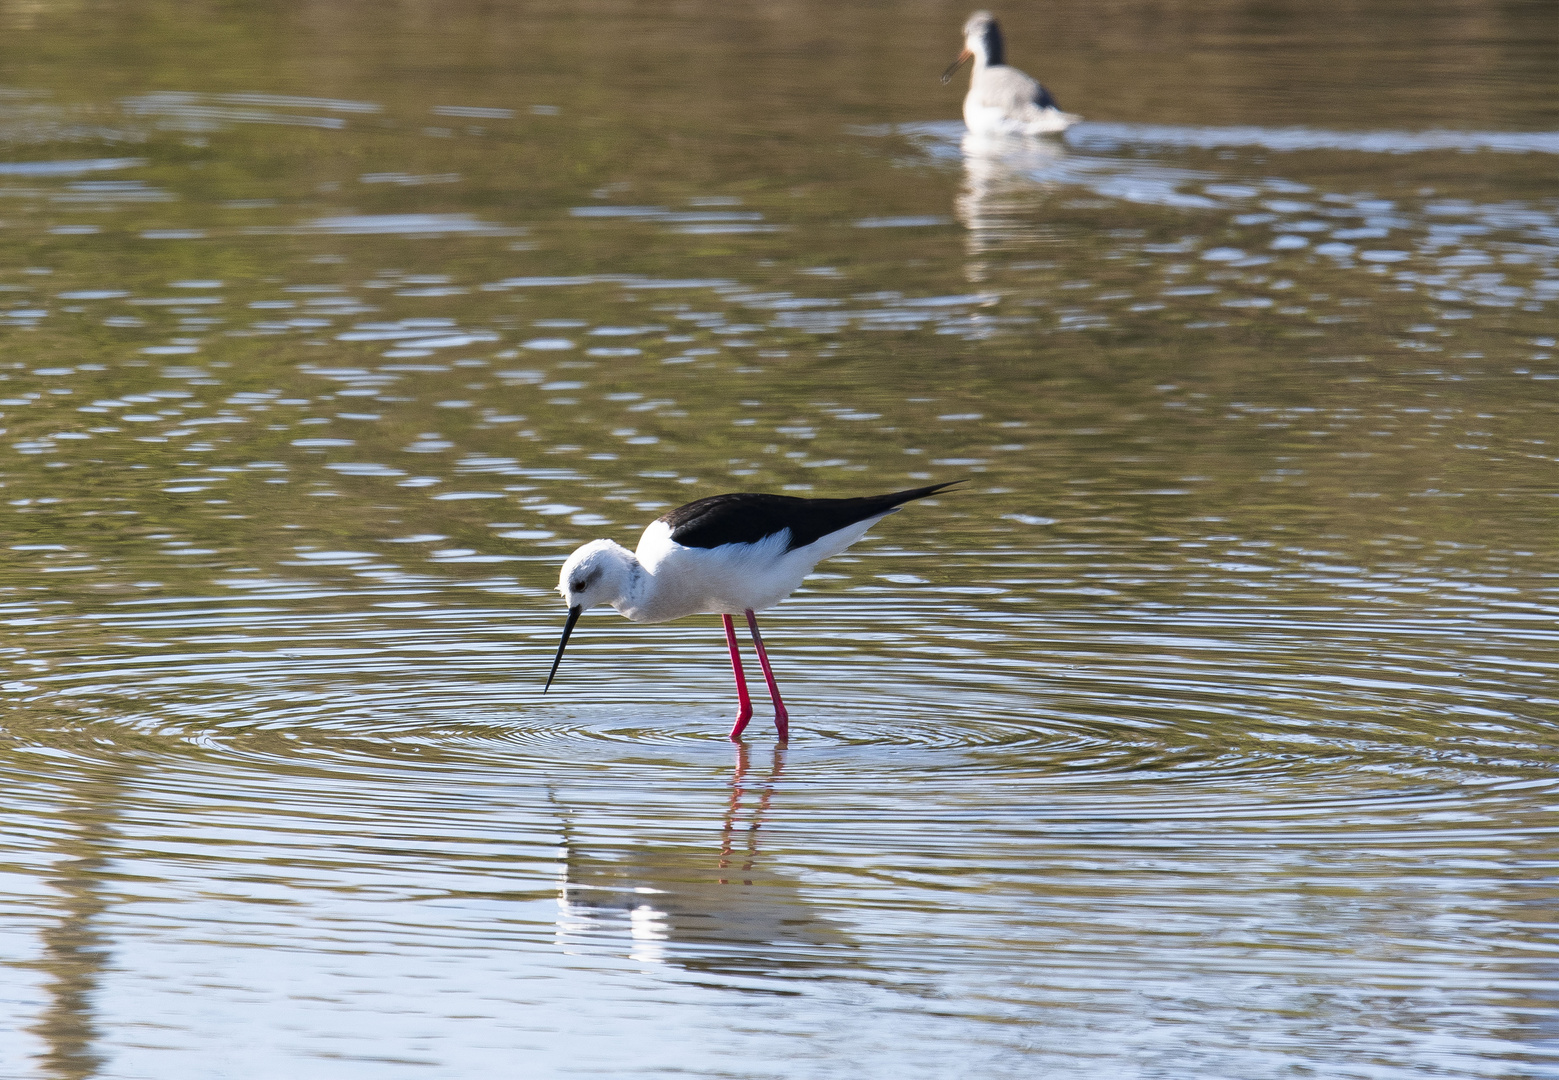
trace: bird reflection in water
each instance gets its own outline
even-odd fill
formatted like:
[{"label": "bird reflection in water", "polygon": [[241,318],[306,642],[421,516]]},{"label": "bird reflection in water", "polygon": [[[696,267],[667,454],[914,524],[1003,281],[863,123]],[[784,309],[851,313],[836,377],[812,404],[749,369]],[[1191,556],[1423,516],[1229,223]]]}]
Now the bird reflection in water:
[{"label": "bird reflection in water", "polygon": [[619,950],[626,930],[629,958],[642,962],[668,962],[695,971],[749,975],[773,975],[840,962],[839,950],[854,947],[845,930],[816,913],[797,879],[762,863],[759,846],[760,831],[772,810],[787,750],[776,744],[768,771],[753,777],[750,747],[739,744],[718,851],[692,844],[640,844],[617,833],[587,847],[577,823],[565,815],[565,867],[559,894],[558,943],[567,951]]},{"label": "bird reflection in water", "polygon": [[987,136],[968,134],[961,145],[965,181],[954,203],[954,215],[967,231],[968,279],[977,282],[985,280],[989,272],[983,256],[1018,244],[1042,242],[1051,238],[1051,230],[1039,220],[1040,199],[1057,183],[1046,176],[1057,173],[1068,154],[1064,146],[1056,140],[1021,136]]},{"label": "bird reflection in water", "polygon": [[[719,869],[724,872],[729,869],[733,860],[737,824],[741,815],[746,779],[750,764],[750,752],[747,744],[739,743],[737,765],[733,775],[731,796],[723,825]],[[769,809],[775,786],[780,777],[784,762],[784,748],[782,744],[775,744],[772,764],[768,775],[764,780],[750,824],[746,828],[746,841],[740,869],[744,874],[751,871],[755,863],[758,849],[758,832]],[[723,876],[718,880],[721,885],[729,884],[729,879]],[[743,879],[743,885],[752,885],[751,879]]]}]

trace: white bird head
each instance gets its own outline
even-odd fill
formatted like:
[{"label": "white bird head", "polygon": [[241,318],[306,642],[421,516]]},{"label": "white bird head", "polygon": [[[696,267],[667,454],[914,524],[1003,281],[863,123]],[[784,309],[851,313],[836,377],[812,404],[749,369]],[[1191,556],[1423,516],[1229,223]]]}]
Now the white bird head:
[{"label": "white bird head", "polygon": [[555,676],[571,633],[583,611],[593,607],[612,604],[625,596],[636,560],[632,554],[612,540],[598,539],[581,546],[572,553],[561,569],[558,590],[570,609],[555,659],[544,692]]},{"label": "white bird head", "polygon": [[572,553],[561,568],[558,590],[570,608],[586,609],[609,604],[623,595],[634,560],[631,554],[614,541],[598,539],[581,546]]},{"label": "white bird head", "polygon": [[944,84],[950,81],[957,69],[967,60],[974,59],[977,70],[989,65],[999,65],[1004,63],[1004,51],[1002,35],[996,19],[990,12],[982,10],[973,13],[966,22],[963,29],[965,48],[943,73],[942,80]]}]

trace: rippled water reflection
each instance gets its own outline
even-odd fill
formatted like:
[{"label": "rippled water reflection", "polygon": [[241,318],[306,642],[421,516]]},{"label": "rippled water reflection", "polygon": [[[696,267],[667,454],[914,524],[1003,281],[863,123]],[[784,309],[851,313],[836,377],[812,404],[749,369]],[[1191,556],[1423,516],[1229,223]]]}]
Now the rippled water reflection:
[{"label": "rippled water reflection", "polygon": [[[969,143],[938,74],[965,10],[630,8],[286,8],[165,24],[160,9],[0,5],[0,397],[5,695],[1,1075],[31,1077],[509,1074],[764,1076],[1555,1076],[1554,927],[1556,308],[1559,251],[1552,21],[1525,7],[1367,5],[1315,27],[1305,11],[1207,5],[1193,25],[1148,9],[1060,4],[1005,16],[1014,58],[1088,119],[1058,141]],[[964,476],[972,483],[893,516],[765,621],[796,738],[776,748],[762,712],[742,747],[724,741],[733,703],[716,620],[635,627],[604,611],[583,619],[560,683],[539,695],[558,629],[556,566],[583,539],[632,538],[665,507],[728,489],[860,493]]]}]

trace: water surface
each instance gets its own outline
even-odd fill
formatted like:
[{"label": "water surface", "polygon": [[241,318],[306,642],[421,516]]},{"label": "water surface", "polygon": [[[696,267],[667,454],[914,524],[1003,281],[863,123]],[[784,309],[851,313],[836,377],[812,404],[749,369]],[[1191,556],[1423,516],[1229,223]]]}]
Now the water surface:
[{"label": "water surface", "polygon": [[[0,5],[0,509],[4,513],[0,853],[0,1074],[21,1077],[475,1077],[499,1074],[754,1077],[1519,1077],[1559,1075],[1555,855],[1559,209],[1554,24],[1544,4],[1360,5],[1319,24],[1308,7],[1057,5],[1004,15],[1012,56],[1087,120],[1059,140],[971,144],[937,75],[955,51],[964,8],[462,5],[174,8],[145,5]],[[563,556],[595,535],[627,542],[665,508],[724,490],[857,494],[964,477],[969,484],[896,514],[764,620],[795,737],[778,748],[762,708],[743,746],[724,740],[734,706],[717,619],[634,627],[604,610],[583,620],[553,691],[539,694],[563,616],[552,588]]]}]

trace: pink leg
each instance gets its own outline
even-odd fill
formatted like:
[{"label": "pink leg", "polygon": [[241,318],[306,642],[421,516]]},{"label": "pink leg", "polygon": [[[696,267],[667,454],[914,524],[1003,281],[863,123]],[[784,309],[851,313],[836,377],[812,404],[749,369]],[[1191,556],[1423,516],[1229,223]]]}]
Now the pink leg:
[{"label": "pink leg", "polygon": [[750,609],[745,612],[746,618],[775,709],[775,722],[780,741],[788,741],[788,714],[780,695],[758,628],[754,612]]},{"label": "pink leg", "polygon": [[753,710],[746,683],[737,643],[733,620],[729,614],[723,614],[723,620],[725,633],[729,648],[739,702],[739,713],[729,737],[733,741],[738,740],[753,714]]}]

